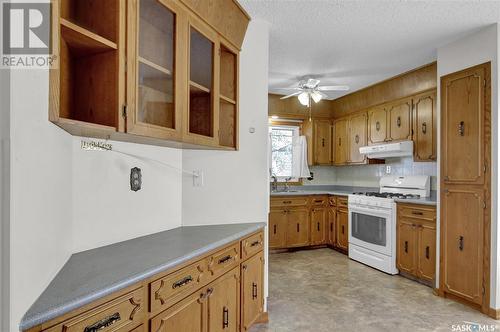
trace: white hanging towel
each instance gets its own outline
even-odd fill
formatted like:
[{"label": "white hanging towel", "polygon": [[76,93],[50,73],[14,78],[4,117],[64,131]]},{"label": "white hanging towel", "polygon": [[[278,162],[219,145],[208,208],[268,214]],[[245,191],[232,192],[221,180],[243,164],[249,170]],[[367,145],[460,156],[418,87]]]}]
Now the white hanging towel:
[{"label": "white hanging towel", "polygon": [[310,171],[308,166],[307,153],[307,141],[305,136],[299,136],[293,140],[293,150],[292,177],[299,178],[306,178],[310,177]]}]

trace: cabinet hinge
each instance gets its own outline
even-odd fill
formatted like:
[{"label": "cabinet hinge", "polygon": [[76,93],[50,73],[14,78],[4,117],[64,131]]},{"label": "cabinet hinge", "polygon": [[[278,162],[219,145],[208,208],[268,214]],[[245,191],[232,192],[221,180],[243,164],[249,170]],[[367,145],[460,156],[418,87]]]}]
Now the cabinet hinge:
[{"label": "cabinet hinge", "polygon": [[122,113],[122,117],[125,118],[127,118],[127,110],[128,106],[126,105],[127,104],[123,105]]}]

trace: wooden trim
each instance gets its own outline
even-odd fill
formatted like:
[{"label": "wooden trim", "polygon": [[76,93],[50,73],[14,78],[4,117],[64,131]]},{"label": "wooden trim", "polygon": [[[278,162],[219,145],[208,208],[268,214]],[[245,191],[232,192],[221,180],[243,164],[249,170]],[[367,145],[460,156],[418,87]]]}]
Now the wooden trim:
[{"label": "wooden trim", "polygon": [[96,45],[98,44],[105,48],[114,49],[114,50],[118,49],[117,44],[99,35],[77,25],[63,18],[60,18],[60,22],[61,26],[66,28],[76,34],[89,40],[92,40]]},{"label": "wooden trim", "polygon": [[231,104],[236,105],[236,101],[221,94],[219,95],[220,99],[221,99]]},{"label": "wooden trim", "polygon": [[269,322],[269,315],[267,311],[266,312],[262,312],[260,316],[258,317],[254,323],[255,324],[265,324]]},{"label": "wooden trim", "polygon": [[150,67],[168,75],[172,75],[172,72],[169,70],[147,59],[140,56],[138,56],[138,61]]}]

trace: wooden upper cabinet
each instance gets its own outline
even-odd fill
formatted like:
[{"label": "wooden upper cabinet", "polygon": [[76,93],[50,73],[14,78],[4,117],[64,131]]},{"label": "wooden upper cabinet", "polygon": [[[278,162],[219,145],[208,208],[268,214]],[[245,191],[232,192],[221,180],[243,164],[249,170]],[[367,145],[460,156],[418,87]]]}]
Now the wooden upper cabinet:
[{"label": "wooden upper cabinet", "polygon": [[387,123],[387,111],[385,107],[380,107],[372,109],[368,112],[368,143],[370,145],[383,143],[387,140],[388,136]]},{"label": "wooden upper cabinet", "polygon": [[128,30],[129,40],[127,54],[130,59],[127,64],[128,82],[127,109],[127,132],[135,134],[167,139],[172,138],[179,139],[181,134],[181,105],[177,101],[183,98],[177,93],[180,75],[175,75],[178,67],[176,61],[180,58],[177,49],[179,35],[174,34],[179,28],[179,8],[172,1],[140,0],[130,0],[128,4]]},{"label": "wooden upper cabinet", "polygon": [[388,141],[392,141],[411,140],[412,138],[411,131],[412,99],[405,99],[392,104],[387,107],[388,124],[388,128],[389,134]]},{"label": "wooden upper cabinet", "polygon": [[367,113],[361,113],[350,118],[349,123],[349,157],[348,159],[349,163],[364,163],[366,160],[366,156],[359,153],[359,148],[367,145]]},{"label": "wooden upper cabinet", "polygon": [[335,144],[334,151],[335,156],[334,160],[334,164],[338,165],[342,165],[347,163],[349,150],[348,149],[348,120],[346,119],[335,121],[334,126],[334,139],[335,137],[334,144]]},{"label": "wooden upper cabinet", "polygon": [[442,139],[442,175],[445,183],[470,184],[484,184],[485,178],[484,166],[486,166],[484,145],[485,137],[485,109],[484,105],[485,95],[485,67],[476,67],[471,69],[443,77],[441,81],[441,103],[442,113],[441,117]]},{"label": "wooden upper cabinet", "polygon": [[319,165],[330,165],[332,161],[332,126],[330,120],[314,120],[314,127],[314,164]]},{"label": "wooden upper cabinet", "polygon": [[287,213],[285,209],[271,209],[269,216],[269,235],[268,244],[270,249],[278,248],[282,248],[286,247],[286,242],[287,222],[288,218],[287,217]]},{"label": "wooden upper cabinet", "polygon": [[437,154],[437,120],[436,97],[436,91],[423,94],[413,98],[413,130],[414,152],[414,161],[429,161],[436,160]]},{"label": "wooden upper cabinet", "polygon": [[183,0],[113,0],[99,1],[63,0],[55,3],[52,20],[54,43],[54,53],[58,58],[60,67],[50,71],[49,119],[73,135],[175,147],[203,146],[216,149],[234,150],[238,148],[238,87],[239,53],[249,20],[248,16],[236,1],[229,0],[208,2]]}]

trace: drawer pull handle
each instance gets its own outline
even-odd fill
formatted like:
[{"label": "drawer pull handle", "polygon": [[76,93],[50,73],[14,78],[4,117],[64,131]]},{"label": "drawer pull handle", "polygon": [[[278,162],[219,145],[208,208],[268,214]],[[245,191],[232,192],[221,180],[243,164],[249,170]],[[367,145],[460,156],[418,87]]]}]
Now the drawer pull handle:
[{"label": "drawer pull handle", "polygon": [[315,203],[323,203],[323,200],[315,200]]},{"label": "drawer pull handle", "polygon": [[426,246],[425,254],[427,259],[431,258],[430,257],[430,247],[428,246]]},{"label": "drawer pull handle", "polygon": [[256,241],[252,243],[251,243],[250,247],[253,247],[261,245],[261,241],[259,240],[260,241]]},{"label": "drawer pull handle", "polygon": [[223,309],[223,324],[222,328],[224,329],[229,326],[229,312],[228,308],[224,306]]},{"label": "drawer pull handle", "polygon": [[231,255],[228,255],[224,257],[220,259],[219,258],[218,264],[224,264],[234,259],[233,258]]},{"label": "drawer pull handle", "polygon": [[290,204],[293,202],[291,201],[283,201],[284,204]]},{"label": "drawer pull handle", "polygon": [[404,247],[405,253],[408,253],[408,241],[405,241],[404,243]]},{"label": "drawer pull handle", "polygon": [[104,329],[108,327],[121,320],[120,314],[117,312],[91,325],[86,327],[83,332],[96,332]]},{"label": "drawer pull handle", "polygon": [[258,290],[257,285],[256,283],[252,283],[252,299],[255,300],[257,298],[258,294]]},{"label": "drawer pull handle", "polygon": [[172,288],[175,289],[186,285],[192,282],[193,280],[192,276],[190,275],[172,284]]},{"label": "drawer pull handle", "polygon": [[414,215],[417,215],[422,216],[423,214],[423,212],[417,211],[412,211],[413,216]]}]

